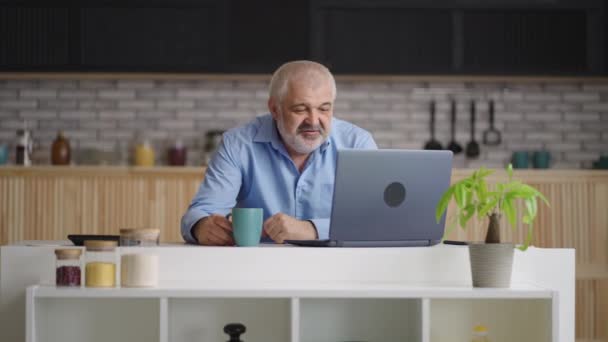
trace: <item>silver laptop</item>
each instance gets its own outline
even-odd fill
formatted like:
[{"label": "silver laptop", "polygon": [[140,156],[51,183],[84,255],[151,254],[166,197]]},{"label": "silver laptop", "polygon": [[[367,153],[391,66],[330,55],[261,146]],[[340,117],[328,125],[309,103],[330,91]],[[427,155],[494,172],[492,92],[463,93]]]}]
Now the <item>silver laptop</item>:
[{"label": "silver laptop", "polygon": [[287,243],[303,246],[336,247],[387,247],[430,246],[438,243],[443,236],[445,224],[445,216],[437,223],[435,217],[436,206],[445,190],[449,187],[452,168],[452,151],[418,150],[347,150],[338,150],[338,152],[329,235],[329,240],[288,240]]}]

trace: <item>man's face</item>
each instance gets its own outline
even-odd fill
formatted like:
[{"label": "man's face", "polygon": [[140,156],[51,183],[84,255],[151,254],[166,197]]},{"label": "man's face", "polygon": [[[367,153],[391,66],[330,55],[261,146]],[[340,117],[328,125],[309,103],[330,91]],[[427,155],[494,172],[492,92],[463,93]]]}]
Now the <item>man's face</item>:
[{"label": "man's face", "polygon": [[330,82],[326,81],[319,82],[305,81],[299,82],[295,81],[288,84],[288,89],[280,104],[273,99],[269,100],[269,106],[283,140],[290,154],[309,154],[319,147],[327,138],[331,131],[331,121],[333,114],[333,105],[334,95]]}]

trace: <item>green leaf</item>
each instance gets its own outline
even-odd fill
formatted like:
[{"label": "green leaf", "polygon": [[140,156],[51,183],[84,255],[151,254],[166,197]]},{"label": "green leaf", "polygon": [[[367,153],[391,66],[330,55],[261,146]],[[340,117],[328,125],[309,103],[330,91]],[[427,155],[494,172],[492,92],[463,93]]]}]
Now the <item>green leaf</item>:
[{"label": "green leaf", "polygon": [[496,207],[497,203],[497,199],[495,198],[490,198],[486,203],[481,206],[478,212],[481,217],[488,215],[489,212]]},{"label": "green leaf", "polygon": [[460,208],[464,208],[466,205],[467,190],[466,189],[466,183],[461,183],[463,184],[458,184],[455,186],[454,193],[454,197],[457,204]]},{"label": "green leaf", "polygon": [[533,227],[531,223],[529,226],[528,224],[528,230],[527,235],[525,240],[524,245],[517,247],[522,251],[526,251],[532,241],[533,237]]},{"label": "green leaf", "polygon": [[511,163],[509,163],[507,167],[507,172],[509,180],[511,180],[513,176],[513,167]]},{"label": "green leaf", "polygon": [[510,225],[514,228],[516,227],[516,211],[511,200],[505,200],[503,203],[503,210],[508,221]]},{"label": "green leaf", "polygon": [[450,187],[445,191],[437,205],[435,214],[437,223],[439,223],[444,212],[446,211],[450,201],[454,192],[454,187]]}]

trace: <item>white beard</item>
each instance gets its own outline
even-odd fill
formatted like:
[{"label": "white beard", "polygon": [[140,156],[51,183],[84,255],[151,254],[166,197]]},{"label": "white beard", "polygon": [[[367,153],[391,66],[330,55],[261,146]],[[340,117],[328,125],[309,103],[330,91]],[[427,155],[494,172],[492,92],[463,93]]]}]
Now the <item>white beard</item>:
[{"label": "white beard", "polygon": [[301,135],[296,133],[295,135],[288,133],[284,126],[283,120],[281,117],[277,120],[277,127],[282,138],[285,144],[298,153],[303,154],[308,154],[316,150],[327,138],[326,133],[322,131],[318,137],[314,139],[307,139]]}]

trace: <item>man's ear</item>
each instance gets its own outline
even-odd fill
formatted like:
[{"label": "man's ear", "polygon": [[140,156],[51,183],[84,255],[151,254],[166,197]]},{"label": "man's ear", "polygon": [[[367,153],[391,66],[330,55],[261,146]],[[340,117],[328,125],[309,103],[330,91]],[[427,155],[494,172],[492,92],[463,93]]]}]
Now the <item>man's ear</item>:
[{"label": "man's ear", "polygon": [[273,98],[269,98],[268,103],[268,108],[274,120],[277,120],[279,116],[279,111],[278,104]]}]

